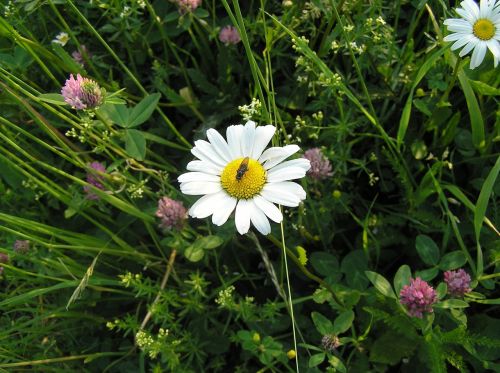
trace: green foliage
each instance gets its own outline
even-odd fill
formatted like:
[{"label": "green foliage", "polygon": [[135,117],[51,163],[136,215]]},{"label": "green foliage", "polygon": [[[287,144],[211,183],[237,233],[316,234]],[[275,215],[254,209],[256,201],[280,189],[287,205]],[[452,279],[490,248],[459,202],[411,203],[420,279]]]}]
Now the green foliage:
[{"label": "green foliage", "polygon": [[[176,1],[49,1],[6,1],[0,10],[0,158],[0,370],[128,372],[294,372],[316,372],[421,371],[430,372],[499,370],[500,324],[493,316],[498,306],[499,252],[498,240],[500,159],[497,148],[500,133],[499,78],[490,56],[475,70],[443,41],[443,19],[457,16],[447,2],[432,1],[204,1],[195,10],[179,9]],[[158,201],[165,196],[191,207],[198,197],[181,194],[177,180],[193,157],[190,150],[196,140],[205,140],[209,127],[224,133],[229,125],[249,120],[277,127],[271,146],[298,144],[302,151],[317,147],[332,166],[322,180],[310,174],[300,181],[308,197],[296,208],[282,207],[283,225],[273,223],[270,236],[238,235],[232,217],[222,226],[188,217],[176,228],[159,224]],[[92,78],[100,85],[104,102],[94,110],[75,110],[65,102],[60,89],[70,74]],[[400,302],[400,291],[416,276],[428,281],[439,298],[422,318],[412,317]],[[463,268],[472,278],[470,293],[451,297],[443,272]],[[220,29],[228,24],[238,28],[242,42],[226,46],[219,38]],[[30,241],[27,251],[16,248],[17,240]],[[100,162],[106,171],[93,173],[91,163]]]}]

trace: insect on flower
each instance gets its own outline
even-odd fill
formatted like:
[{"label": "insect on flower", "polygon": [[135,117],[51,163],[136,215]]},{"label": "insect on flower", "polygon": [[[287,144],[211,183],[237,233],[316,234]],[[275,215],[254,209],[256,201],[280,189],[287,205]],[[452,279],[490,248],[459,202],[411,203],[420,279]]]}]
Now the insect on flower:
[{"label": "insect on flower", "polygon": [[236,180],[240,182],[246,172],[248,171],[249,157],[245,157],[242,161],[239,167],[236,172]]}]

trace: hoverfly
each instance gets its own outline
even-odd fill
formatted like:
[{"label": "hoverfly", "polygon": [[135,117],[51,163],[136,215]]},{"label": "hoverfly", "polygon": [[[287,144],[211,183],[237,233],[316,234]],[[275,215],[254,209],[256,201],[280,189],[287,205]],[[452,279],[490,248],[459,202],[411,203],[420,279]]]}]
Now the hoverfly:
[{"label": "hoverfly", "polygon": [[236,172],[236,179],[238,182],[242,179],[244,175],[248,170],[249,157],[245,157],[242,161]]}]

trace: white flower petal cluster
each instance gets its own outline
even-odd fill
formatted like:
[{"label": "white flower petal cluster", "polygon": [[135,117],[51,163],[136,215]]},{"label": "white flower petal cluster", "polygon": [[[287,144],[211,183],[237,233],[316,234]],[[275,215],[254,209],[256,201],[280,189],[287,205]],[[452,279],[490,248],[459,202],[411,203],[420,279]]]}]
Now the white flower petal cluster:
[{"label": "white flower petal cluster", "polygon": [[459,54],[461,58],[472,51],[472,55],[470,65],[471,70],[477,67],[483,62],[488,48],[493,55],[495,68],[500,60],[500,0],[481,0],[479,5],[472,0],[464,0],[456,11],[462,18],[445,19],[444,23],[452,34],[445,36],[444,41],[454,42],[451,49],[455,50],[463,47]]},{"label": "white flower petal cluster", "polygon": [[[244,125],[233,125],[228,127],[226,133],[227,141],[215,129],[208,129],[207,134],[208,141],[198,140],[191,152],[198,159],[190,162],[187,166],[188,172],[179,176],[180,188],[185,195],[203,195],[189,210],[189,215],[196,218],[205,218],[212,215],[212,222],[219,226],[225,223],[233,211],[235,211],[235,223],[239,234],[248,233],[251,223],[261,233],[267,236],[271,231],[269,219],[279,224],[284,217],[276,204],[295,208],[307,196],[302,187],[291,180],[303,178],[310,167],[310,162],[304,158],[285,160],[300,149],[298,145],[289,145],[282,147],[271,147],[265,150],[277,129],[271,125],[256,127],[255,122],[249,121]],[[237,167],[243,159],[250,162],[247,173],[243,172],[242,180],[237,180]],[[244,199],[237,197],[246,193],[246,189],[250,190]]]}]

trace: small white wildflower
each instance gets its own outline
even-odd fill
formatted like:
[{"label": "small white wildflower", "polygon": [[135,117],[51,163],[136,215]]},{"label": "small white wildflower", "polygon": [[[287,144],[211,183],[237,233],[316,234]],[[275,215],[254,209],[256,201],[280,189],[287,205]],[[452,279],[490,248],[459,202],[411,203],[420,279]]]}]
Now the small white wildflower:
[{"label": "small white wildflower", "polygon": [[61,46],[65,46],[69,40],[69,35],[65,32],[61,32],[57,35],[56,35],[55,39],[52,40],[52,43],[60,44]]}]

